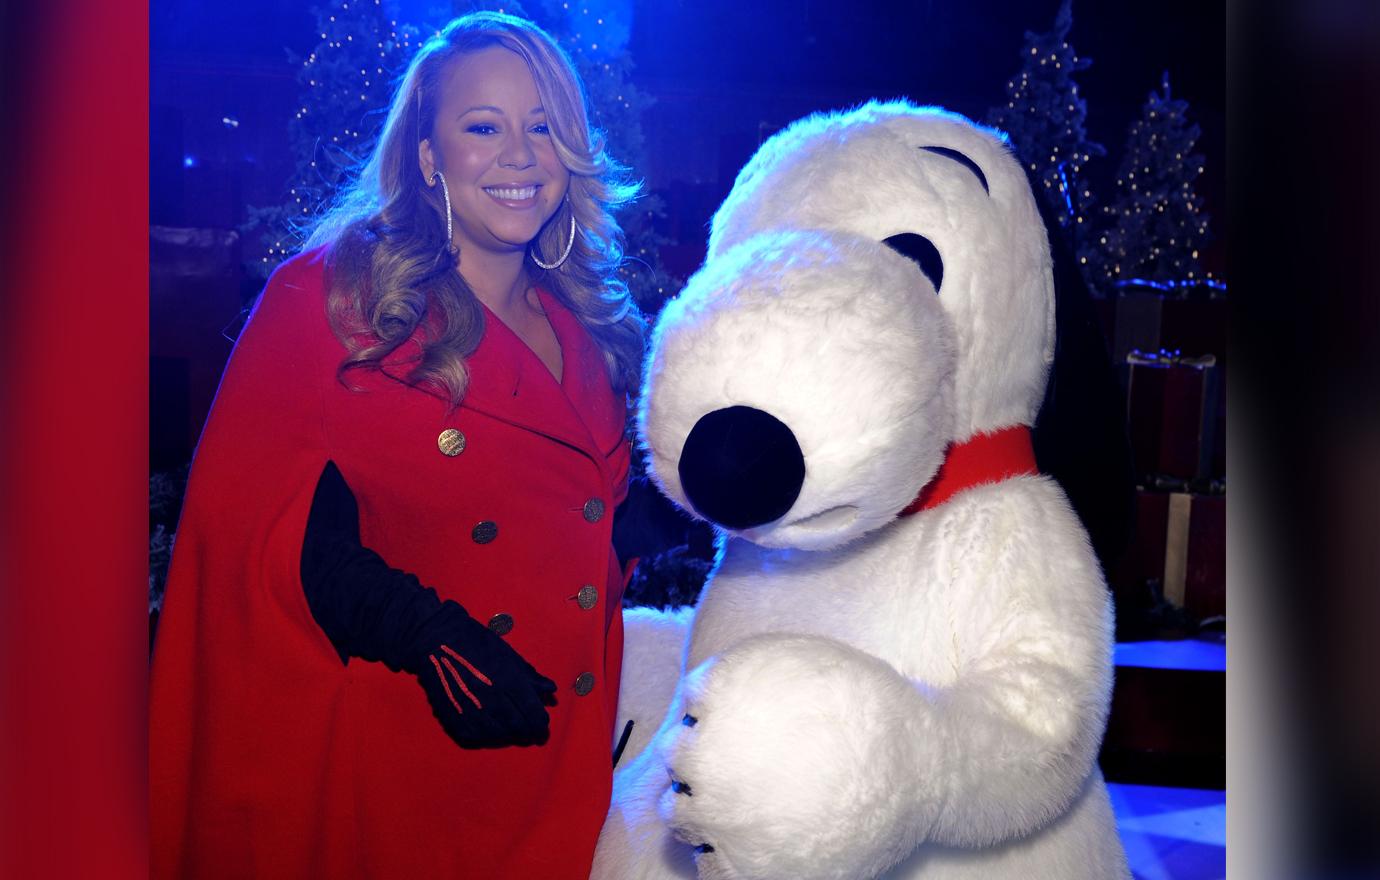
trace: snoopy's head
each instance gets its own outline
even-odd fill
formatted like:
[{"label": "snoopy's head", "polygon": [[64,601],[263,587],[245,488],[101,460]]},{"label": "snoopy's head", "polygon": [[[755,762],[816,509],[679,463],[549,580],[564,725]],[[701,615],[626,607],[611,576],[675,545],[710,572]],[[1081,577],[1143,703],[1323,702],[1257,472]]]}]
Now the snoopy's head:
[{"label": "snoopy's head", "polygon": [[1042,397],[1053,347],[1053,288],[1047,240],[1026,178],[1001,135],[944,110],[895,102],[803,119],[767,141],[745,167],[713,221],[707,262],[663,312],[654,331],[638,421],[651,472],[667,496],[720,528],[765,546],[826,550],[893,520],[937,471],[949,444],[979,433],[1032,422]]}]

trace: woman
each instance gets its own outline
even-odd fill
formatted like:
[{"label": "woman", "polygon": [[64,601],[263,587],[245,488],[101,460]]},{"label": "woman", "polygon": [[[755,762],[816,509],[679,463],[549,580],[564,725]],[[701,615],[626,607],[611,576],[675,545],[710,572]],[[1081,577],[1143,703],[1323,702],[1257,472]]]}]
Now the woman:
[{"label": "woman", "polygon": [[377,148],[352,192],[319,224],[306,251],[276,271],[232,356],[194,461],[155,652],[151,694],[154,876],[585,878],[607,805],[622,642],[620,599],[625,580],[609,543],[614,509],[626,492],[625,391],[636,386],[643,322],[613,272],[622,256],[610,208],[635,194],[590,131],[581,86],[568,60],[534,24],[486,12],[458,19],[422,48],[400,84]]}]

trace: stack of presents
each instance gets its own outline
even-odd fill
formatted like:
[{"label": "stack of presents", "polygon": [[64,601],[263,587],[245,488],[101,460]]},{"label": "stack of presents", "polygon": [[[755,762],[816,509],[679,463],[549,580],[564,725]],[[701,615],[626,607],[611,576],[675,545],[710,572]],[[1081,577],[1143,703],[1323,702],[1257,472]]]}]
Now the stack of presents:
[{"label": "stack of presents", "polygon": [[1219,788],[1225,785],[1225,679],[1221,637],[1225,630],[1225,550],[1226,528],[1225,407],[1226,298],[1201,288],[1186,294],[1148,289],[1126,289],[1116,299],[1099,302],[1126,396],[1128,433],[1137,477],[1136,524],[1132,545],[1106,574],[1117,596],[1119,639],[1196,639],[1120,645],[1113,703],[1100,763],[1110,780],[1151,784]]},{"label": "stack of presents", "polygon": [[1123,288],[1115,300],[1105,301],[1111,326],[1106,328],[1127,400],[1127,421],[1137,485],[1136,531],[1132,546],[1107,577],[1120,596],[1152,595],[1184,611],[1190,625],[1210,627],[1225,620],[1226,463],[1225,384],[1227,306],[1225,296],[1207,288],[1189,288],[1168,293],[1148,288]]}]

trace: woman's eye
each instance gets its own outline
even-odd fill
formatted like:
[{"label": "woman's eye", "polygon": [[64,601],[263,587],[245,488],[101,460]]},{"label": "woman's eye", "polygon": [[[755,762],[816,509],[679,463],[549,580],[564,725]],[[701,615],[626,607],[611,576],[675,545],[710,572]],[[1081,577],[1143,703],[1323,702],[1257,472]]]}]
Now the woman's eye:
[{"label": "woman's eye", "polygon": [[532,127],[531,131],[536,134],[542,135],[546,135],[550,133],[550,130],[547,124],[543,122],[537,124]]},{"label": "woman's eye", "polygon": [[470,133],[483,135],[492,134],[497,131],[496,127],[488,123],[477,123],[470,126],[466,129]]}]

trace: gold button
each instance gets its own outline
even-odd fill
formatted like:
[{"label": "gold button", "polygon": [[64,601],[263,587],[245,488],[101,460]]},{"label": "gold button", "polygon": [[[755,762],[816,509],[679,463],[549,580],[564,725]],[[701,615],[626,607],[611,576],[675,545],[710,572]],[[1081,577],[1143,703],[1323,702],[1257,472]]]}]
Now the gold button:
[{"label": "gold button", "polygon": [[488,622],[487,626],[489,630],[500,636],[508,634],[513,628],[514,624],[514,620],[512,616],[506,613],[497,613]]},{"label": "gold button", "polygon": [[591,692],[595,683],[595,676],[589,672],[584,672],[577,677],[574,683],[574,691],[579,696],[585,696]]},{"label": "gold button", "polygon": [[489,521],[481,521],[472,528],[472,538],[475,543],[482,544],[486,544],[493,541],[496,537],[498,533],[498,528],[495,522]]},{"label": "gold button", "polygon": [[442,431],[438,437],[438,447],[443,454],[453,457],[462,453],[466,447],[466,439],[464,434],[457,429],[452,428]]},{"label": "gold button", "polygon": [[598,498],[591,498],[583,506],[583,515],[587,522],[596,523],[603,517],[605,510],[604,502]]},{"label": "gold button", "polygon": [[598,589],[592,585],[586,584],[579,591],[576,598],[579,607],[584,610],[588,610],[592,608],[597,604],[598,598]]}]

